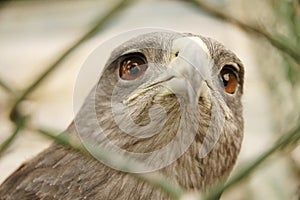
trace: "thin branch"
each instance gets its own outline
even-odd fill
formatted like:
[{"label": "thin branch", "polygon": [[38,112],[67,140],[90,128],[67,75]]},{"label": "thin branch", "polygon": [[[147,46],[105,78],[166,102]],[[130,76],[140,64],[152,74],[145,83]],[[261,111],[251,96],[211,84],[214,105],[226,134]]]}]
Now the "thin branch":
[{"label": "thin branch", "polygon": [[18,95],[17,94],[17,92],[7,84],[6,83],[6,82],[1,79],[0,80],[0,87],[1,87],[8,93],[13,95],[14,96]]},{"label": "thin branch", "polygon": [[299,64],[300,64],[300,50],[295,45],[290,43],[288,39],[281,35],[273,36],[271,34],[259,27],[245,23],[227,14],[221,10],[214,7],[208,4],[201,0],[182,0],[180,1],[190,2],[197,6],[197,7],[202,9],[206,11],[216,17],[231,23],[237,26],[243,30],[247,32],[254,33],[263,37],[269,41],[272,45],[281,51],[287,54],[291,57]]},{"label": "thin branch", "polygon": [[10,114],[10,118],[14,121],[15,121],[19,114],[17,108],[18,110],[18,105],[32,93],[48,75],[56,69],[68,55],[85,41],[90,38],[97,32],[101,29],[103,25],[122,9],[132,0],[122,0],[111,9],[103,16],[100,17],[97,21],[95,25],[80,38],[69,47],[61,56],[42,73],[21,95],[16,101],[14,105]]},{"label": "thin branch", "polygon": [[0,157],[1,157],[4,151],[9,147],[16,137],[21,129],[25,126],[26,117],[20,117],[22,118],[18,118],[17,122],[16,120],[15,128],[14,132],[2,143],[1,142],[0,149]]},{"label": "thin branch", "polygon": [[[119,156],[113,153],[103,149],[99,146],[89,145],[89,151],[80,143],[73,140],[70,135],[64,133],[57,136],[50,132],[39,128],[38,132],[45,136],[46,136],[52,139],[56,142],[62,145],[70,147],[83,153],[86,155],[91,156],[91,154],[98,159],[104,160],[115,164],[117,163],[119,168],[125,171],[135,171],[138,169],[144,169],[143,164],[129,160]],[[161,174],[157,172],[145,173],[127,173],[131,175],[148,183],[149,183],[158,188],[160,188],[165,192],[172,197],[179,200],[184,193],[184,189],[176,184],[168,180],[168,178]]]},{"label": "thin branch", "polygon": [[298,44],[300,41],[300,31],[298,31],[299,27],[299,24],[296,23],[300,20],[297,20],[297,18],[300,14],[300,2],[297,0],[292,0],[291,5],[292,3],[292,11],[293,9],[292,17],[292,21],[294,26],[292,27],[294,32],[297,39]]},{"label": "thin branch", "polygon": [[300,121],[299,121],[297,126],[293,129],[281,136],[273,146],[262,154],[248,166],[244,169],[240,171],[237,175],[230,179],[224,186],[220,186],[220,185],[210,191],[209,192],[205,199],[206,200],[214,200],[218,199],[219,195],[223,193],[223,191],[224,191],[234,186],[243,180],[247,177],[262,164],[265,160],[278,151],[285,149],[287,146],[300,140]]}]

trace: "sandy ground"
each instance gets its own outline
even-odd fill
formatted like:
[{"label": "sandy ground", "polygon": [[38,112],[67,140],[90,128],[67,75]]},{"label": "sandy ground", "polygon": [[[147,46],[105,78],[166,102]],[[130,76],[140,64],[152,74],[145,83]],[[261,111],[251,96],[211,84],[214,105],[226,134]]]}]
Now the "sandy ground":
[{"label": "sandy ground", "polygon": [[[245,135],[242,149],[236,169],[240,168],[244,162],[257,156],[275,140],[272,136],[267,92],[258,69],[260,64],[255,61],[251,47],[251,42],[247,36],[234,27],[211,18],[189,5],[169,1],[157,3],[150,1],[139,1],[137,4],[125,10],[104,26],[106,28],[71,54],[64,63],[38,89],[24,105],[29,112],[33,113],[32,120],[34,126],[43,127],[50,127],[56,130],[63,131],[73,118],[73,91],[77,75],[86,58],[99,44],[112,36],[128,30],[143,27],[158,27],[170,29],[181,32],[189,32],[211,37],[216,39],[235,52],[239,56],[246,66],[246,72],[245,95],[243,99],[245,120]],[[109,7],[111,3],[91,1],[77,1],[71,4],[57,1],[53,4],[34,1],[29,5],[24,2],[19,2],[14,6],[9,4],[0,11],[0,77],[7,81],[10,86],[21,89],[25,87],[40,73],[73,41],[86,30],[96,17]],[[281,158],[265,166],[248,181],[247,186],[239,187],[224,195],[222,199],[262,199],[286,199],[295,188],[291,187],[293,180],[289,174],[285,159]],[[50,141],[30,131],[23,131],[20,136],[0,160],[0,183],[21,164],[49,145]],[[1,141],[12,132],[12,125],[7,118],[8,109],[10,105],[9,97],[0,88],[0,118],[1,122],[0,133]],[[83,94],[77,97],[81,102],[91,85],[87,85],[81,88]],[[276,192],[276,188],[285,188],[284,191]]]}]

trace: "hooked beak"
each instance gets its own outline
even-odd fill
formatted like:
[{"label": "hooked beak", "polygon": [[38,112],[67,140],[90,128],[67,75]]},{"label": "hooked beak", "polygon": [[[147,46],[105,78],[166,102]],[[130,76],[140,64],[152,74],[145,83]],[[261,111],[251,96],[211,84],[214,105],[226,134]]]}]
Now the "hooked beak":
[{"label": "hooked beak", "polygon": [[149,85],[134,94],[127,99],[127,103],[129,103],[141,95],[159,85],[163,86],[165,89],[158,91],[162,95],[174,94],[184,98],[191,106],[198,106],[199,97],[211,98],[213,95],[223,111],[223,112],[227,120],[232,118],[232,113],[219,91],[218,93],[218,88],[212,84],[211,70],[213,69],[213,63],[208,49],[205,43],[198,37],[184,37],[177,39],[173,42],[172,51],[173,58],[168,66],[166,71],[163,73]]},{"label": "hooked beak", "polygon": [[208,90],[202,90],[203,83],[209,76],[209,71],[211,63],[211,59],[209,53],[209,51],[205,43],[198,37],[183,37],[178,39],[173,42],[172,51],[172,55],[173,57],[170,63],[167,67],[167,70],[156,79],[149,85],[133,95],[128,98],[127,102],[130,102],[142,94],[150,90],[157,85],[161,85],[167,89],[159,91],[164,95],[173,94],[186,98],[186,100],[196,106],[201,93]]}]

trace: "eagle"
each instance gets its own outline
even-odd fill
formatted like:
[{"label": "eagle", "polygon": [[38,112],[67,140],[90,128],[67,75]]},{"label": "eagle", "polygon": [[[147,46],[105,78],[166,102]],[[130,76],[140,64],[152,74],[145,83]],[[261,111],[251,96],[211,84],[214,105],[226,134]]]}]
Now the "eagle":
[{"label": "eagle", "polygon": [[0,200],[39,199],[47,200],[62,199],[67,200],[84,199],[172,199],[166,193],[143,180],[135,178],[129,173],[146,173],[151,174],[158,171],[176,184],[180,185],[188,191],[200,191],[204,192],[218,183],[226,181],[236,162],[240,150],[243,137],[243,109],[241,101],[243,92],[244,74],[244,67],[240,59],[231,51],[213,39],[190,33],[178,33],[163,31],[142,34],[134,37],[120,45],[112,51],[106,63],[99,72],[99,79],[86,98],[81,108],[64,133],[76,138],[90,150],[91,146],[103,148],[108,156],[124,158],[143,164],[143,168],[126,170],[119,168],[118,164],[95,156],[88,156],[69,147],[55,143],[32,159],[24,163],[0,185]]}]

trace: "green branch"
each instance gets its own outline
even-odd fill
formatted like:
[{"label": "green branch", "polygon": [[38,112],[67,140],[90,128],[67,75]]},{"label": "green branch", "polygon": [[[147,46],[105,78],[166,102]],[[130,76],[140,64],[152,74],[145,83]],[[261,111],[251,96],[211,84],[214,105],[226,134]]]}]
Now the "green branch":
[{"label": "green branch", "polygon": [[224,20],[237,26],[243,30],[247,32],[254,33],[263,37],[268,41],[275,47],[282,52],[288,55],[294,59],[299,65],[300,63],[300,50],[297,46],[290,42],[288,38],[287,38],[282,35],[278,35],[274,36],[272,35],[262,28],[252,25],[243,22],[229,15],[221,10],[214,7],[208,4],[203,1],[193,0],[182,0],[180,1],[190,2],[197,6],[199,8],[203,9],[203,10],[220,19]]},{"label": "green branch", "polygon": [[15,129],[13,133],[2,143],[1,142],[0,149],[0,157],[1,157],[4,151],[10,146],[12,142],[16,137],[21,129],[24,128],[26,120],[26,117],[20,117],[22,118],[18,118],[15,125]]},{"label": "green branch", "polygon": [[[140,169],[145,169],[141,163],[135,162],[131,160],[126,159],[106,150],[105,150],[98,146],[89,145],[89,152],[80,142],[75,142],[70,135],[64,133],[57,136],[47,131],[39,128],[38,132],[45,136],[46,136],[52,139],[56,142],[62,145],[70,147],[83,153],[86,155],[91,156],[91,154],[96,158],[102,160],[108,161],[108,162],[118,166],[121,170],[126,171],[136,171]],[[184,189],[176,184],[168,180],[169,179],[160,173],[156,172],[152,172],[150,173],[127,173],[132,176],[145,181],[145,182],[149,183],[165,192],[172,197],[179,200],[184,193]]]},{"label": "green branch", "polygon": [[[204,199],[207,200],[217,200],[224,191],[236,185],[248,177],[268,158],[275,153],[283,150],[290,145],[300,140],[300,120],[299,123],[296,127],[279,138],[275,144],[270,148],[262,154],[251,164],[242,170],[235,176],[228,181],[225,185],[219,185],[208,192]],[[183,196],[187,194],[185,190],[171,182],[165,177],[159,173],[143,174],[131,173],[129,174],[147,182],[161,189],[168,194],[176,199],[179,199]],[[119,161],[119,156],[117,161],[113,160],[118,156],[113,156],[112,153],[106,151],[97,147],[95,148],[89,148],[96,157],[102,159],[109,161],[113,163],[118,162],[118,167],[127,171],[132,171],[138,167],[137,163],[133,164],[126,159]],[[69,146],[82,152],[89,155],[91,154],[81,145],[75,144],[70,143],[71,140],[65,135],[56,136],[48,132],[43,130],[39,130],[39,132],[48,137],[65,146]],[[194,198],[198,197],[198,193],[193,194],[189,195]]]},{"label": "green branch", "polygon": [[234,186],[246,178],[264,162],[265,160],[278,151],[285,149],[290,144],[298,142],[300,139],[300,121],[298,121],[298,125],[293,129],[281,136],[273,146],[262,154],[248,166],[244,169],[242,170],[236,175],[229,180],[224,186],[220,186],[220,185],[210,191],[209,192],[205,199],[206,200],[216,200],[223,192],[224,191]]},{"label": "green branch", "polygon": [[17,92],[7,84],[1,79],[0,80],[0,87],[1,87],[8,93],[13,95],[14,96],[18,95],[17,94]]},{"label": "green branch", "polygon": [[[102,28],[104,24],[128,4],[132,0],[122,0],[108,11],[104,16],[99,17],[99,18],[93,27],[89,30],[81,37],[75,42],[54,62],[35,80],[33,82],[30,86],[28,86],[26,90],[17,98],[12,107],[10,115],[11,120],[15,123],[15,131],[1,144],[0,149],[0,154],[12,143],[19,133],[21,129],[25,127],[25,117],[19,112],[18,107],[20,103],[24,100],[39,86],[41,82],[51,74],[54,70],[58,68],[58,67],[66,57],[85,41],[90,38]],[[0,81],[0,86],[4,88],[8,92],[16,94],[10,87],[2,81]],[[18,123],[22,120],[22,125]]]},{"label": "green branch", "polygon": [[127,5],[130,0],[122,0],[111,9],[103,16],[100,17],[97,21],[95,25],[80,38],[69,47],[63,54],[44,71],[21,95],[16,101],[14,105],[10,114],[10,118],[14,121],[18,118],[19,113],[18,112],[18,105],[32,93],[40,84],[45,78],[49,76],[49,74],[55,70],[69,54],[79,46],[85,41],[90,38],[97,32],[101,29],[103,25],[122,9]]}]

